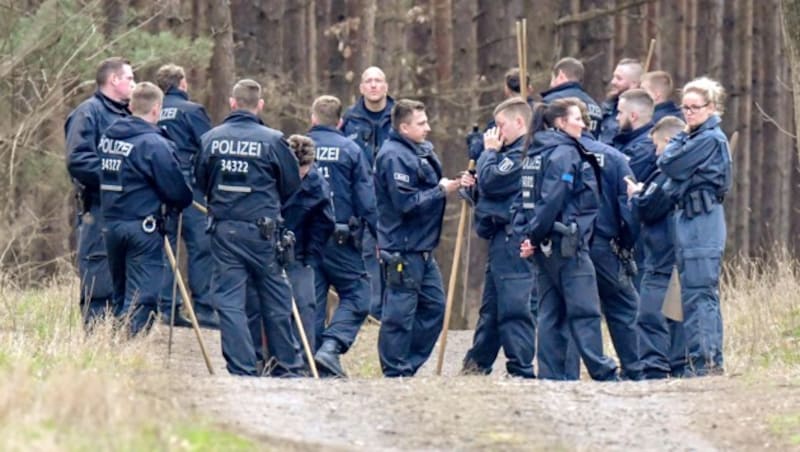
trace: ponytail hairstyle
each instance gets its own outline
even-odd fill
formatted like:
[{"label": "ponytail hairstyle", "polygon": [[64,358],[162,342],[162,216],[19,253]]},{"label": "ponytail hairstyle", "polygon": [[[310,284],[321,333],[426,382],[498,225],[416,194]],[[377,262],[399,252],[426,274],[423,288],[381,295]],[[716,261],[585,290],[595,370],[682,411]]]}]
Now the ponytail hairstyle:
[{"label": "ponytail hairstyle", "polygon": [[714,104],[716,113],[717,115],[722,116],[724,112],[724,103],[726,95],[725,91],[721,84],[715,80],[705,76],[694,79],[686,84],[682,90],[682,94],[689,92],[694,92],[703,97],[706,101]]},{"label": "ponytail hairstyle", "polygon": [[569,107],[574,106],[581,108],[582,102],[576,98],[569,97],[555,100],[549,104],[539,103],[535,103],[533,107],[533,113],[525,145],[527,149],[533,142],[533,138],[537,132],[556,128],[555,121],[559,118],[566,118],[569,112]]}]

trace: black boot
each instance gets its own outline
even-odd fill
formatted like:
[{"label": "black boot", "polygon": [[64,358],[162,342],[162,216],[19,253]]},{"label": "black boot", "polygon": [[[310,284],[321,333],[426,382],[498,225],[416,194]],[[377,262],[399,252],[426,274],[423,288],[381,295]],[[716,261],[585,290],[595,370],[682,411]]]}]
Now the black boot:
[{"label": "black boot", "polygon": [[336,377],[342,378],[346,378],[347,376],[342,367],[340,362],[341,348],[339,344],[336,340],[326,339],[316,353],[314,357],[316,364]]}]

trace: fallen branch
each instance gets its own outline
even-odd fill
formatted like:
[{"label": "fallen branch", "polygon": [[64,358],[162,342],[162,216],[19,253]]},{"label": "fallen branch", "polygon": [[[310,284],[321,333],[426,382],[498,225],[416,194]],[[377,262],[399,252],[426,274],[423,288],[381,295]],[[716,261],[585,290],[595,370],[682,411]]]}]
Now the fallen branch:
[{"label": "fallen branch", "polygon": [[791,133],[780,125],[775,119],[764,111],[758,102],[753,102],[761,115],[762,119],[774,125],[780,132],[793,139],[797,136]]}]

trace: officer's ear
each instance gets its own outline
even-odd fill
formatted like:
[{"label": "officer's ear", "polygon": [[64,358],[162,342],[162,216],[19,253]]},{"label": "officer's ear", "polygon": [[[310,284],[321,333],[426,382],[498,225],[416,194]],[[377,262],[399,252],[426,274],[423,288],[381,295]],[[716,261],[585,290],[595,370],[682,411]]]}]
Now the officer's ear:
[{"label": "officer's ear", "polygon": [[257,111],[262,111],[264,107],[264,101],[263,99],[259,99],[257,106]]},{"label": "officer's ear", "polygon": [[343,124],[343,119],[340,117],[337,123],[337,129],[341,129],[341,128]]},{"label": "officer's ear", "polygon": [[231,97],[229,97],[229,103],[231,110],[236,110],[237,108],[237,104],[235,98]]}]

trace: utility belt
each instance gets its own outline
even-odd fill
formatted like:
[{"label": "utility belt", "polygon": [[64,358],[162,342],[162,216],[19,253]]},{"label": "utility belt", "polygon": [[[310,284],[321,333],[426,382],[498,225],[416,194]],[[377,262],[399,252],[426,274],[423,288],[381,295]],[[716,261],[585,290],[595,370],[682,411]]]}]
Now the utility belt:
[{"label": "utility belt", "polygon": [[276,255],[276,259],[280,265],[285,267],[294,262],[295,258],[295,251],[296,237],[294,232],[284,227],[282,218],[277,220],[267,217],[258,218],[254,221],[219,219],[209,216],[207,222],[205,233],[214,233],[218,221],[239,221],[243,223],[250,223],[256,225],[260,234],[264,239],[274,243],[274,247]]},{"label": "utility belt", "polygon": [[683,210],[685,214],[689,219],[704,213],[706,214],[710,213],[714,206],[714,204],[720,204],[724,201],[724,197],[719,196],[708,190],[696,190],[686,194],[683,198],[678,201],[677,206],[677,210]]},{"label": "utility belt", "polygon": [[343,246],[352,243],[358,251],[362,249],[363,229],[361,221],[355,217],[350,217],[347,223],[336,223],[331,238],[336,245]]},{"label": "utility belt", "polygon": [[613,238],[609,240],[610,248],[613,254],[617,256],[620,261],[621,267],[626,275],[632,278],[638,274],[638,267],[635,260],[633,249],[621,246],[618,238]]},{"label": "utility belt", "polygon": [[[576,256],[580,246],[581,235],[577,223],[573,222],[566,224],[556,221],[553,225],[552,232],[558,236],[554,239],[560,244],[560,257],[569,258]],[[543,240],[539,245],[539,249],[547,259],[553,254],[553,240],[549,237]]]},{"label": "utility belt", "polygon": [[[392,252],[380,250],[380,262],[383,267],[387,285],[394,287],[404,287],[412,289],[417,288],[418,284],[407,272],[406,268],[408,264],[404,254],[410,253]],[[424,261],[427,262],[433,257],[432,252],[427,251],[425,252],[412,252],[415,254],[420,254]]]}]

